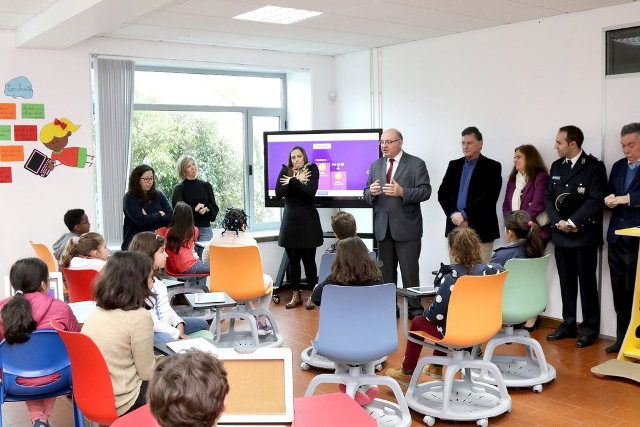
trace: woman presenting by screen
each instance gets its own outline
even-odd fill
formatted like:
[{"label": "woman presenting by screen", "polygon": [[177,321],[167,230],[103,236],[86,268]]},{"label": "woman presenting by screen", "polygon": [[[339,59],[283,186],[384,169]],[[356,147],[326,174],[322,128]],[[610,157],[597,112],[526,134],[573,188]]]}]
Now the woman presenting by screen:
[{"label": "woman presenting by screen", "polygon": [[[300,260],[304,266],[308,289],[312,291],[317,281],[317,269],[315,261],[316,248],[323,244],[322,230],[318,213],[313,200],[318,187],[319,172],[316,165],[308,162],[308,158],[304,148],[295,145],[290,152],[287,166],[283,165],[278,177],[275,191],[278,199],[284,198],[285,204],[278,241],[279,246],[284,247],[289,260],[289,279],[292,285],[293,293],[291,301],[287,304],[285,308],[294,308],[302,303],[300,278],[301,274]],[[306,305],[307,310],[315,308],[309,295]]]}]

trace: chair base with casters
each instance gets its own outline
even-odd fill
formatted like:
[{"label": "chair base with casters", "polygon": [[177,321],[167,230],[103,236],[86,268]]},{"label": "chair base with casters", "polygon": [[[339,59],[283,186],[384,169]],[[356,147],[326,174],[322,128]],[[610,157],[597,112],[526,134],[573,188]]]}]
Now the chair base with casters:
[{"label": "chair base with casters", "polygon": [[[507,387],[533,387],[534,392],[542,392],[543,388],[542,384],[548,383],[556,378],[556,370],[551,364],[547,363],[543,350],[538,341],[532,338],[526,330],[514,330],[511,325],[505,327],[503,331],[499,333],[487,343],[484,354],[484,360],[489,361],[497,366]],[[524,345],[526,355],[494,355],[495,348],[501,345],[511,343]],[[472,377],[491,384],[495,384],[494,377],[484,370],[472,370]]]},{"label": "chair base with casters", "polygon": [[359,364],[358,366],[350,366],[348,373],[342,374],[322,374],[317,376],[312,379],[306,391],[305,396],[309,396],[313,395],[318,385],[325,383],[342,384],[346,384],[346,394],[353,398],[359,387],[363,385],[383,385],[389,387],[393,393],[398,403],[376,398],[370,403],[363,407],[377,422],[378,427],[387,426],[407,427],[411,426],[411,417],[406,400],[397,382],[393,379],[389,377],[376,375],[362,375]]},{"label": "chair base with casters", "polygon": [[[229,329],[226,331],[218,331],[216,327],[217,322],[212,322],[210,331],[215,337],[217,347],[250,348],[282,347],[284,339],[280,333],[274,317],[268,310],[256,309],[252,308],[250,301],[245,302],[241,302],[235,307],[228,311],[220,313],[220,321],[229,319]],[[262,336],[258,335],[256,321],[259,316],[266,316],[273,329],[270,334]],[[249,327],[249,330],[243,329],[236,329],[236,320],[244,320]]]},{"label": "chair base with casters", "polygon": [[[336,368],[333,362],[326,358],[317,354],[312,345],[302,351],[301,356],[302,363],[301,364],[301,369],[306,371],[311,367],[327,370],[332,370]],[[386,361],[387,357],[386,356],[382,358],[375,361],[375,370],[379,372],[382,370],[382,364]]]},{"label": "chair base with casters", "polygon": [[[420,413],[425,414],[424,421],[428,426],[433,426],[436,419],[468,421],[476,420],[477,426],[488,426],[488,418],[500,415],[511,410],[511,400],[499,370],[493,363],[478,359],[473,359],[468,351],[454,349],[453,357],[439,356],[426,356],[420,359],[414,371],[406,395],[409,407]],[[442,380],[417,383],[424,366],[429,363],[447,366]],[[479,369],[486,370],[498,379],[496,385],[489,384],[477,381],[472,378],[470,369]],[[462,379],[453,379],[458,370],[462,372]]]}]

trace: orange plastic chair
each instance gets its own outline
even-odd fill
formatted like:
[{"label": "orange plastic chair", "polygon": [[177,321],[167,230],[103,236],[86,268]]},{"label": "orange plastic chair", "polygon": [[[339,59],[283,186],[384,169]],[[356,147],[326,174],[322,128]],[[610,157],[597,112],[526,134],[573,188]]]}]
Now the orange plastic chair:
[{"label": "orange plastic chair", "polygon": [[124,415],[111,424],[111,427],[161,427],[151,413],[148,404],[133,411],[128,414]]},{"label": "orange plastic chair", "polygon": [[68,290],[70,303],[93,300],[93,285],[99,274],[96,270],[88,269],[76,269],[62,268],[62,272],[65,278]]},{"label": "orange plastic chair", "polygon": [[[476,346],[492,338],[502,327],[502,310],[503,290],[507,272],[498,274],[483,276],[466,275],[459,278],[452,291],[447,312],[445,336],[441,338],[432,336],[422,331],[410,331],[410,335],[416,335],[433,344],[428,346],[452,353],[452,357],[430,355],[421,358],[415,369],[407,390],[406,397],[409,407],[425,415],[424,422],[432,426],[436,418],[465,421],[476,420],[479,427],[488,425],[488,419],[511,410],[511,400],[503,378],[498,368],[492,362],[473,358]],[[447,366],[443,380],[417,383],[423,369],[429,363]],[[495,380],[495,385],[473,380],[470,369],[479,369],[488,371]],[[455,374],[459,371],[463,372],[462,379],[454,379]],[[410,336],[411,341],[421,344],[424,343]],[[474,346],[471,355],[465,348]]]},{"label": "orange plastic chair", "polygon": [[[231,311],[222,313],[221,319],[231,319],[229,331],[219,334],[215,331],[217,322],[213,322],[210,331],[215,335],[218,342],[234,342],[250,339],[249,345],[264,347],[278,347],[282,345],[283,338],[279,331],[275,320],[270,311],[252,308],[251,301],[269,294],[273,287],[265,289],[261,258],[257,246],[237,247],[226,247],[210,246],[210,292],[224,292],[237,302],[238,306]],[[267,316],[273,329],[272,334],[258,338],[256,323],[256,316]],[[234,327],[235,319],[241,319],[248,322],[251,331],[237,331]]]},{"label": "orange plastic chair", "polygon": [[59,334],[68,352],[71,366],[74,395],[77,404],[85,417],[94,422],[103,425],[110,425],[119,417],[116,412],[114,394],[109,370],[102,354],[92,339],[86,335],[76,332],[70,332],[62,330],[62,326],[55,320],[51,320],[51,325]]},{"label": "orange plastic chair", "polygon": [[56,263],[52,253],[46,245],[39,243],[35,243],[29,240],[29,242],[33,249],[35,253],[36,257],[43,261],[47,264],[48,270],[51,273],[57,271]]}]

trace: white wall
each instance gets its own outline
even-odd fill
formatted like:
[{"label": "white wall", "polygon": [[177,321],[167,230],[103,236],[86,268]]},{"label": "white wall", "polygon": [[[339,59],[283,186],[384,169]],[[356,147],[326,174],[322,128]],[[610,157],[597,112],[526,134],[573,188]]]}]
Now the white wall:
[{"label": "white wall", "polygon": [[[26,76],[34,86],[33,99],[13,99],[0,94],[0,103],[15,102],[19,107],[21,103],[45,103],[45,120],[0,120],[0,125],[12,124],[37,124],[38,128],[55,118],[67,117],[83,127],[70,137],[69,146],[87,147],[92,155],[92,121],[90,57],[95,54],[129,58],[155,64],[186,64],[193,67],[218,67],[287,72],[289,77],[288,100],[291,113],[288,119],[289,129],[334,128],[334,104],[328,99],[328,92],[334,88],[333,75],[333,58],[325,56],[282,53],[206,46],[101,38],[95,38],[61,51],[18,49],[13,47],[13,35],[11,31],[0,30],[0,55],[4,59],[0,71],[0,81],[3,85],[16,76]],[[49,247],[66,229],[61,219],[68,209],[80,207],[86,210],[95,231],[95,207],[94,168],[77,169],[60,166],[44,179],[31,174],[23,169],[24,162],[0,162],[0,167],[11,166],[13,175],[13,184],[0,184],[1,215],[0,228],[0,276],[7,275],[11,265],[16,259],[34,255],[27,240],[46,243]],[[24,143],[26,155],[36,148],[46,154],[51,153],[40,141]],[[275,245],[267,245],[266,259],[280,259],[281,249]],[[277,271],[277,266],[268,265],[267,272]],[[13,145],[13,142],[0,141],[0,145]]]},{"label": "white wall", "polygon": [[[640,16],[640,3],[623,5],[448,36],[387,47],[381,50],[380,85],[383,128],[396,127],[403,132],[406,151],[425,159],[434,189],[431,200],[421,204],[425,223],[421,261],[421,281],[430,281],[430,272],[443,260],[447,259],[444,231],[445,218],[437,201],[437,192],[449,160],[460,157],[460,132],[465,126],[477,125],[484,135],[484,154],[501,162],[505,181],[512,167],[513,149],[526,142],[536,145],[548,166],[557,158],[554,148],[555,135],[560,125],[575,124],[584,131],[586,138],[583,148],[601,158],[603,126],[603,28],[634,22],[629,17]],[[338,91],[338,110],[337,125],[341,127],[358,127],[367,124],[363,118],[363,100],[368,99],[369,86],[356,82],[370,82],[369,55],[358,53],[336,58],[336,86],[349,94],[344,96]],[[602,290],[603,315],[601,333],[615,336],[615,319],[611,302],[608,273],[603,275]],[[549,304],[546,315],[561,318],[560,294],[555,264],[553,260],[549,270]],[[608,167],[621,155],[613,149],[614,159],[605,159]],[[630,120],[612,125],[613,133]],[[505,184],[503,190],[497,210],[500,213]]]}]

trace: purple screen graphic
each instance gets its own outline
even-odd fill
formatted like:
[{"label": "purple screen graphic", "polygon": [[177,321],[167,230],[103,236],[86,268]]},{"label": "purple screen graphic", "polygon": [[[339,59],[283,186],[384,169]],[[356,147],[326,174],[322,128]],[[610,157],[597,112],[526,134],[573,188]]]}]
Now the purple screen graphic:
[{"label": "purple screen graphic", "polygon": [[317,197],[330,196],[333,191],[352,191],[361,196],[367,182],[370,164],[379,158],[378,140],[345,140],[297,141],[269,142],[267,147],[268,153],[268,191],[275,191],[277,179],[283,164],[287,164],[289,153],[292,147],[297,145],[303,147],[307,153],[310,162],[315,163],[318,167],[320,174]]}]

